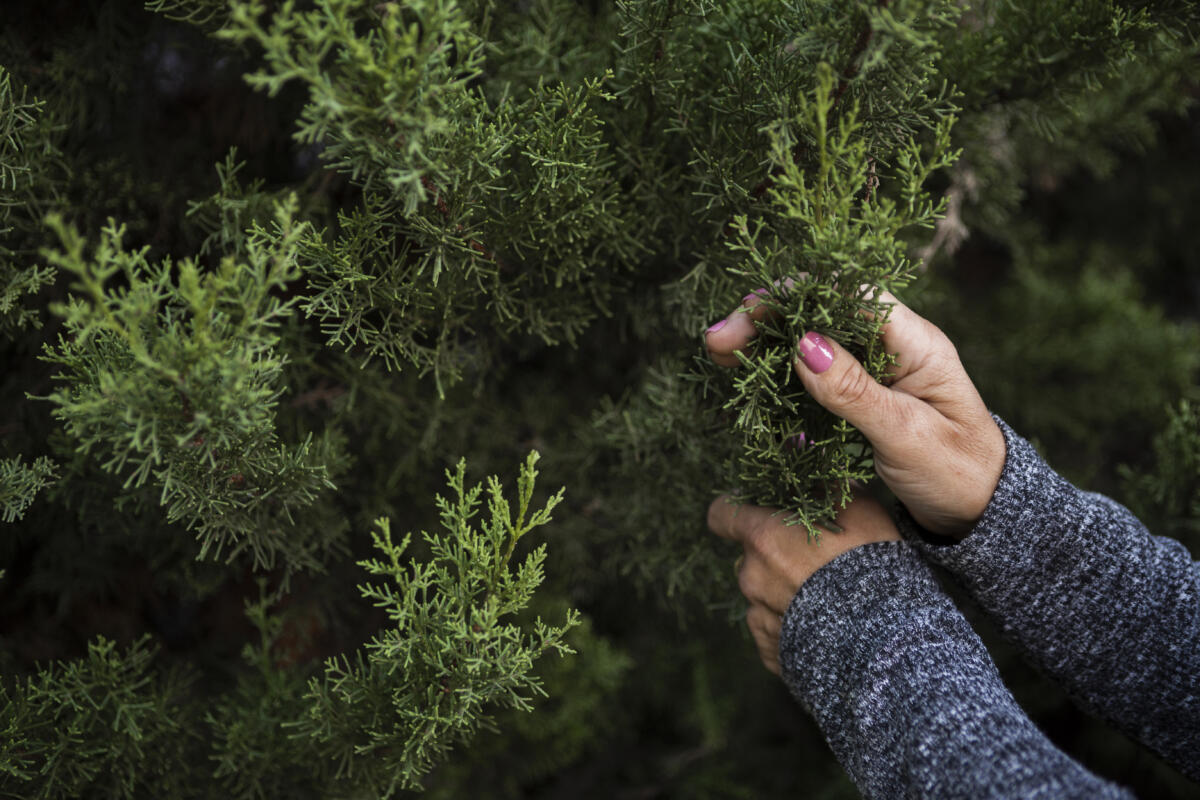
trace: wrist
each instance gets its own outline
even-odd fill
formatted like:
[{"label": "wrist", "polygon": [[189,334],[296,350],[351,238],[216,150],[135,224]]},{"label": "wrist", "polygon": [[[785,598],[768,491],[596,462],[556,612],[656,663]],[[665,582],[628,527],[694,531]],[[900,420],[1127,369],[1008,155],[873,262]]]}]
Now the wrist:
[{"label": "wrist", "polygon": [[968,437],[962,437],[950,456],[942,460],[940,475],[933,487],[941,487],[940,496],[934,495],[922,503],[918,497],[914,503],[897,493],[908,508],[913,518],[922,528],[938,537],[958,541],[968,536],[981,519],[992,500],[1003,472],[1007,454],[1007,447],[1003,431],[990,414],[972,427],[973,433]]},{"label": "wrist", "polygon": [[817,570],[798,590],[784,614],[779,653],[782,676],[794,697],[824,726],[834,717],[844,714],[845,686],[859,673],[876,648],[873,643],[894,625],[942,594],[929,568],[910,544],[902,542],[877,542],[846,552]]},{"label": "wrist", "polygon": [[958,540],[965,538],[977,525],[994,497],[1005,466],[1007,454],[1007,446],[1004,434],[994,418],[989,414],[985,423],[981,426],[980,445],[981,450],[979,479],[973,504],[963,523],[948,535]]}]

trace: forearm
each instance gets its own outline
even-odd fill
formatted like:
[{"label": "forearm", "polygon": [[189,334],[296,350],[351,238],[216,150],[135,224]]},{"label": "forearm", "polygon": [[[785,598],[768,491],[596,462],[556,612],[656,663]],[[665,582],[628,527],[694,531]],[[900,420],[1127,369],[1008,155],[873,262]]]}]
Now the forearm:
[{"label": "forearm", "polygon": [[943,592],[914,549],[902,541],[861,546],[827,564],[803,584],[785,615],[780,642],[780,662],[784,679],[793,695],[815,718],[840,762],[866,797],[1033,797],[1128,798],[1126,791],[1093,775],[1053,746],[1016,704],[978,637]]},{"label": "forearm", "polygon": [[1007,460],[995,494],[979,523],[961,543],[942,547],[929,542],[910,519],[901,519],[901,530],[926,557],[952,571],[1006,634],[1035,663],[1085,705],[1159,753],[1191,777],[1200,779],[1200,573],[1181,543],[1151,535],[1127,509],[1108,498],[1076,489],[1051,470],[1030,445],[1001,422],[1007,445]]}]

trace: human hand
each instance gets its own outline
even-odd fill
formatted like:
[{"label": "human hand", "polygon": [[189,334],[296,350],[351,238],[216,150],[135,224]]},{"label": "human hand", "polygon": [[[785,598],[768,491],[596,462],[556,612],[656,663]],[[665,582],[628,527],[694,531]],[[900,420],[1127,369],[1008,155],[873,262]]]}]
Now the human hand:
[{"label": "human hand", "polygon": [[746,620],[765,667],[776,674],[781,674],[778,659],[779,639],[783,615],[801,585],[820,568],[842,554],[863,544],[900,539],[897,529],[885,510],[876,500],[855,489],[856,498],[838,513],[834,523],[842,529],[839,534],[823,528],[819,539],[810,542],[803,528],[787,525],[777,509],[732,504],[727,496],[718,497],[708,508],[708,526],[715,534],[742,544],[744,552],[738,567],[739,588],[750,603]]},{"label": "human hand", "polygon": [[[890,317],[882,329],[882,343],[900,361],[887,386],[876,382],[854,357],[836,342],[810,330],[798,343],[794,369],[807,390],[819,404],[856,426],[873,445],[876,472],[922,526],[933,532],[961,538],[971,531],[992,497],[1006,458],[1004,437],[963,368],[953,344],[940,329],[908,308],[887,291],[878,297],[892,306]],[[721,366],[737,366],[736,353],[757,334],[752,321],[768,313],[761,290],[744,298],[743,308],[708,330],[705,337],[710,356]]]}]

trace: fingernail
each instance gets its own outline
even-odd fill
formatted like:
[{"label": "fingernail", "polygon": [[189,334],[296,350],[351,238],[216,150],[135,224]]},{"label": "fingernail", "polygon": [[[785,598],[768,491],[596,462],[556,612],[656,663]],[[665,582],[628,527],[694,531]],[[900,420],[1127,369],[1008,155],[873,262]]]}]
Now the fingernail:
[{"label": "fingernail", "polygon": [[706,335],[712,333],[714,333],[720,330],[728,323],[728,319],[723,319],[709,327],[705,332]]},{"label": "fingernail", "polygon": [[828,342],[816,332],[808,332],[799,342],[797,347],[799,358],[813,373],[821,373],[827,370],[832,364],[834,353]]},{"label": "fingernail", "polygon": [[755,299],[759,296],[755,293],[751,293],[746,295],[742,298],[742,302],[744,303],[751,300]]}]

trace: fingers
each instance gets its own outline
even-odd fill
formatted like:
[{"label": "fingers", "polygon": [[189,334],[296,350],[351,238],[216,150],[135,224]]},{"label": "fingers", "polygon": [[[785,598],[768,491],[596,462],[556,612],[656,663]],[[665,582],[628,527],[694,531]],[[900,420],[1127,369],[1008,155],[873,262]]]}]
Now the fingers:
[{"label": "fingers", "polygon": [[[815,559],[797,558],[783,554],[766,556],[753,553],[740,564],[737,576],[739,590],[750,603],[763,606],[773,613],[783,615],[804,579],[813,572],[819,562]],[[816,547],[804,541],[803,548]]]},{"label": "fingers", "polygon": [[798,343],[794,369],[807,390],[820,405],[854,425],[878,448],[910,435],[915,423],[924,417],[929,408],[911,396],[891,390],[875,381],[856,359],[836,342],[810,331]]},{"label": "fingers", "polygon": [[782,617],[774,613],[764,606],[754,604],[747,610],[746,623],[753,638],[761,660],[766,668],[776,675],[780,675],[780,668],[778,658],[779,639],[782,625]]},{"label": "fingers", "polygon": [[771,521],[776,510],[750,505],[735,505],[729,495],[722,495],[710,504],[707,514],[707,521],[709,529],[718,536],[745,544],[753,537],[760,534]]},{"label": "fingers", "polygon": [[[939,328],[913,311],[889,292],[881,291],[878,295],[879,301],[890,306],[887,322],[881,328],[881,340],[886,352],[897,357],[897,364],[887,376],[893,386],[906,377],[927,367],[931,361],[941,359],[951,353],[957,362],[957,356],[949,340]],[[863,312],[866,317],[874,318],[870,312]]]},{"label": "fingers", "polygon": [[866,543],[897,539],[899,535],[886,510],[871,498],[857,491],[853,502],[839,512],[835,521],[842,530],[839,534],[822,529],[820,541],[810,542],[803,529],[789,526],[778,510],[747,505],[734,506],[726,496],[719,498],[709,506],[709,527],[718,535],[740,543],[744,552],[735,565],[739,590],[751,603],[761,605],[778,614],[783,614],[803,582],[819,569],[842,553]]},{"label": "fingers", "polygon": [[[880,338],[886,352],[897,357],[897,364],[888,377],[892,383],[918,368],[922,353],[927,351],[926,333],[922,324],[927,322],[902,303],[892,293],[885,291],[875,292],[872,287],[865,295],[866,299],[876,299],[888,307],[887,320],[880,330]],[[865,310],[861,314],[869,319],[875,319],[877,315]]]},{"label": "fingers", "polygon": [[743,544],[743,554],[735,564],[739,589],[749,602],[747,622],[765,667],[778,675],[779,669],[777,649],[782,617],[805,581],[818,570],[844,553],[862,545],[899,539],[899,532],[882,505],[860,492],[856,492],[856,499],[839,512],[835,521],[842,530],[838,533],[825,532],[819,542],[810,542],[804,533],[788,526],[772,509],[746,505],[733,506],[728,496],[718,498],[709,506],[709,527],[717,534]]},{"label": "fingers", "polygon": [[822,558],[826,553],[809,552],[813,549],[802,529],[789,528],[775,509],[746,504],[734,505],[728,496],[721,496],[711,503],[708,512],[708,526],[717,535],[742,544],[743,552],[735,564],[739,589],[750,602],[763,605],[781,615],[802,582],[816,567],[809,560]]},{"label": "fingers", "polygon": [[711,358],[717,365],[729,367],[738,366],[740,362],[733,353],[743,348],[758,334],[753,322],[765,318],[770,311],[770,307],[762,302],[767,293],[762,288],[744,297],[741,306],[724,319],[711,326],[705,333],[705,342]]},{"label": "fingers", "polygon": [[[859,288],[865,301],[876,299],[890,308],[887,322],[881,327],[881,339],[886,351],[896,356],[898,363],[886,378],[893,385],[926,366],[931,359],[957,364],[957,356],[952,345],[939,328],[913,311],[890,292],[865,284]],[[739,308],[707,329],[705,333],[706,346],[713,361],[723,367],[737,367],[740,363],[735,353],[745,347],[757,334],[755,323],[772,313],[770,305],[763,302],[769,295],[768,289],[760,288],[745,296]],[[793,287],[796,283],[790,278],[783,285],[785,290]],[[874,319],[874,313],[863,310],[863,315]]]},{"label": "fingers", "polygon": [[[730,367],[738,366],[740,362],[734,353],[743,348],[758,334],[754,322],[762,320],[772,313],[770,306],[763,301],[771,295],[768,289],[760,287],[745,296],[738,308],[724,319],[709,327],[705,333],[706,346],[713,361],[721,366]],[[772,284],[775,289],[785,293],[795,286],[795,280],[790,277],[781,281],[777,280]],[[797,278],[804,279],[809,274],[801,271]]]}]

